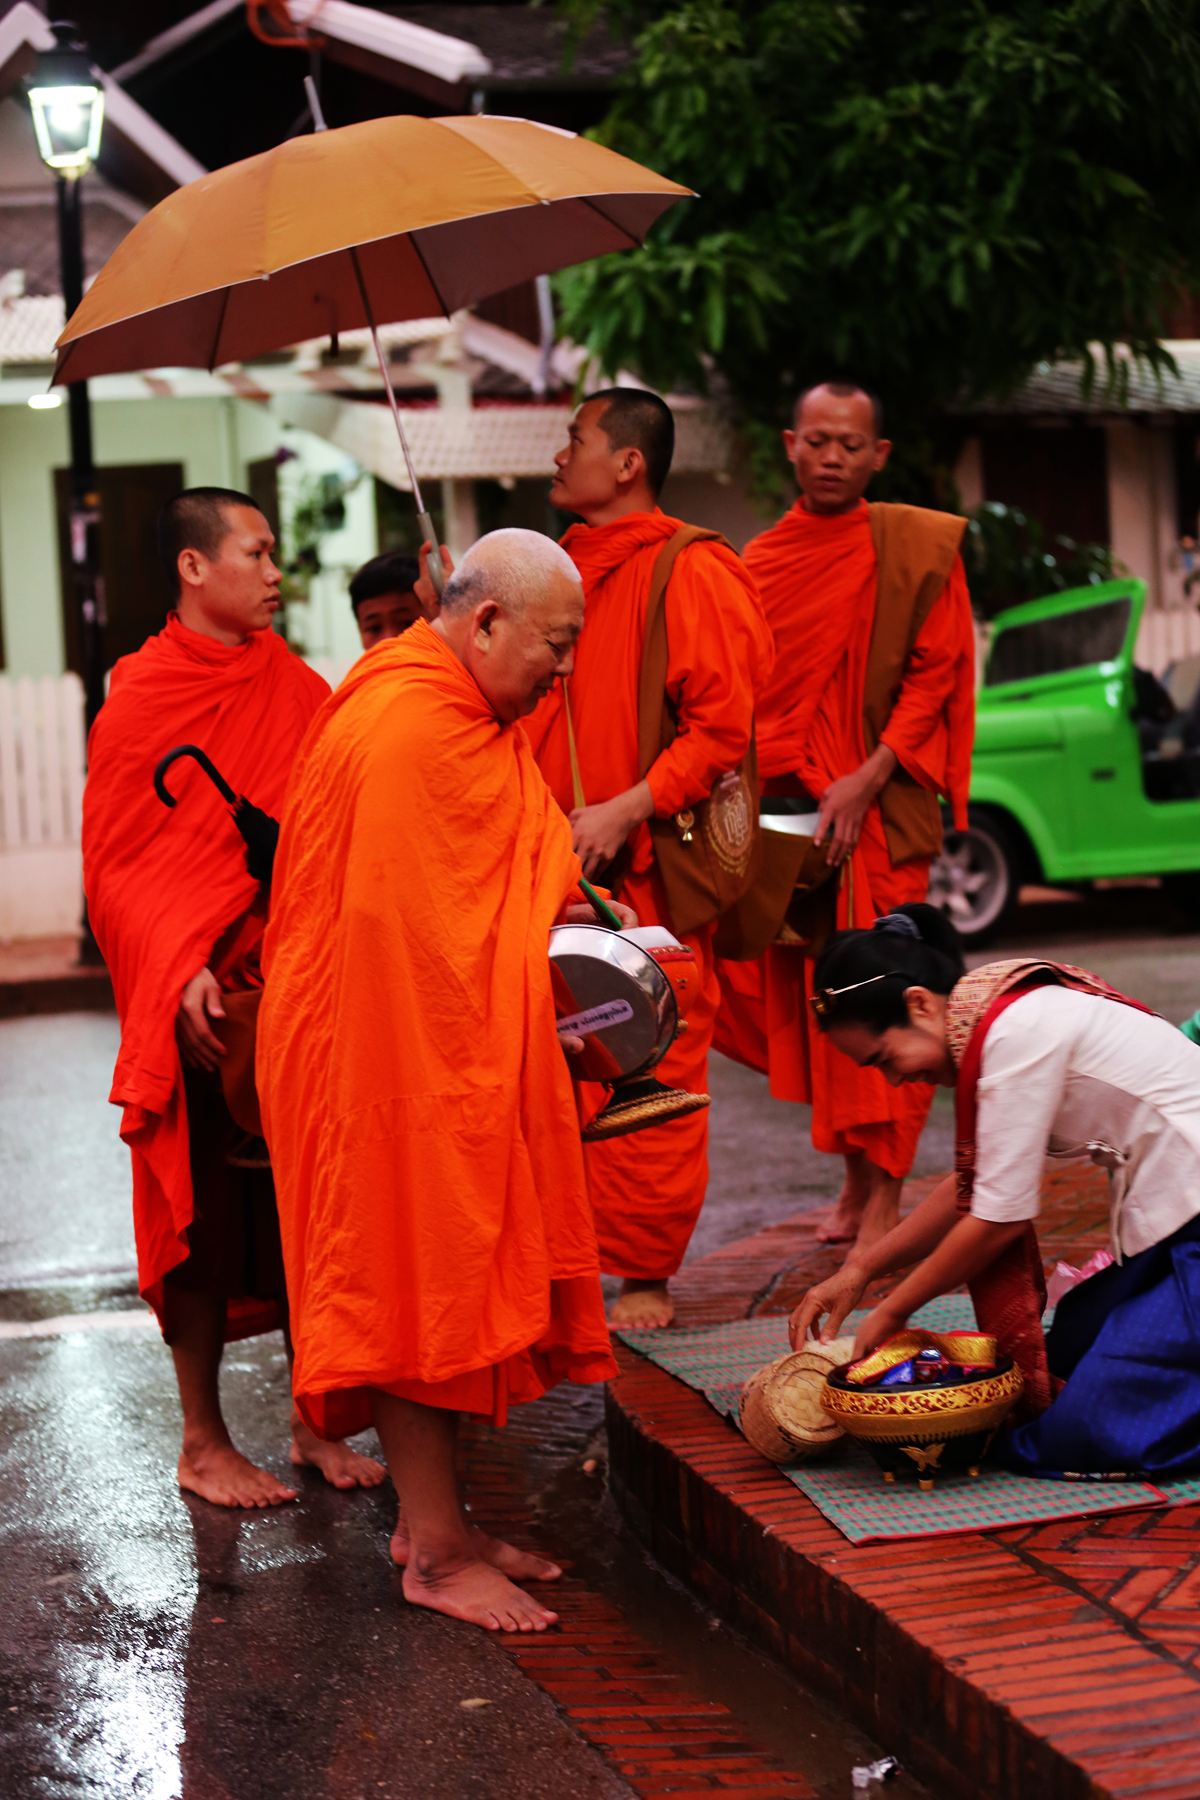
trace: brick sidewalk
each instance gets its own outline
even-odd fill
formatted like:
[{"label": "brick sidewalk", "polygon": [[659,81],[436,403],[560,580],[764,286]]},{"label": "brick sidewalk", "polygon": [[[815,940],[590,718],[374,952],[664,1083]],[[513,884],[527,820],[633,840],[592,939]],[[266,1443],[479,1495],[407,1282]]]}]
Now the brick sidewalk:
[{"label": "brick sidewalk", "polygon": [[[647,1643],[610,1602],[569,1573],[551,1589],[537,1590],[559,1614],[561,1625],[541,1636],[497,1638],[525,1673],[557,1702],[568,1724],[596,1748],[642,1800],[713,1800],[815,1800],[815,1790],[806,1778],[754,1744],[745,1725],[725,1706],[691,1695],[666,1656]],[[553,1533],[531,1530],[530,1488],[558,1471],[564,1451],[575,1449],[569,1422],[570,1390],[559,1388],[532,1406],[517,1408],[501,1433],[475,1422],[463,1421],[459,1469],[474,1521],[523,1547],[554,1555]]]},{"label": "brick sidewalk", "polygon": [[[1200,1506],[855,1548],[694,1392],[630,1351],[620,1351],[622,1374],[609,1393],[610,1479],[629,1520],[660,1561],[885,1743],[948,1800],[1095,1800],[1102,1795],[1198,1800],[1200,1782]],[[678,1277],[679,1323],[692,1326],[756,1314],[787,1312],[806,1288],[835,1266],[834,1254],[815,1243],[815,1222],[801,1217],[707,1257]],[[1047,1259],[1081,1260],[1107,1240],[1107,1184],[1100,1172],[1061,1168],[1047,1174],[1040,1231]]]}]

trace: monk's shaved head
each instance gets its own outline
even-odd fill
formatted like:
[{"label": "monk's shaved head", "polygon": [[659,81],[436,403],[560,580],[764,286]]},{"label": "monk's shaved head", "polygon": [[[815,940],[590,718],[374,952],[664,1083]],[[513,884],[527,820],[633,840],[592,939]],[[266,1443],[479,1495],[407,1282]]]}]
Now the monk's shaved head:
[{"label": "monk's shaved head", "polygon": [[783,433],[785,452],[792,463],[803,509],[817,514],[836,515],[859,505],[873,476],[884,467],[892,445],[882,435],[882,408],[876,396],[852,382],[825,382],[806,389],[797,400],[794,428]]},{"label": "monk's shaved head", "polygon": [[439,610],[442,615],[464,614],[472,610],[482,599],[491,598],[512,618],[522,617],[531,605],[539,604],[558,591],[564,579],[582,594],[582,586],[574,562],[556,542],[542,533],[520,528],[508,528],[489,533],[472,546],[447,582]]},{"label": "monk's shaved head", "polygon": [[472,547],[447,583],[433,629],[459,657],[501,723],[511,723],[531,712],[551,690],[555,679],[571,673],[574,646],[584,623],[583,587],[574,563],[555,542],[541,533],[515,528],[489,533]]},{"label": "monk's shaved head", "polygon": [[675,440],[674,418],[668,405],[655,394],[639,388],[617,387],[590,396],[587,404],[597,409],[598,423],[613,453],[635,447],[643,456],[647,483],[656,498],[662,491],[673,459]]},{"label": "monk's shaved head", "polygon": [[219,487],[195,487],[177,494],[164,507],[159,519],[158,536],[160,555],[174,596],[178,598],[181,591],[179,557],[184,550],[195,550],[211,561],[216,559],[232,526],[231,511],[242,507],[258,514],[260,510],[252,497],[238,491]]},{"label": "monk's shaved head", "polygon": [[826,394],[842,399],[860,396],[868,403],[871,409],[875,439],[882,439],[884,435],[884,411],[882,402],[877,394],[858,383],[846,381],[827,381],[804,388],[797,398],[793,414],[793,426],[799,428],[805,403],[811,395]]}]

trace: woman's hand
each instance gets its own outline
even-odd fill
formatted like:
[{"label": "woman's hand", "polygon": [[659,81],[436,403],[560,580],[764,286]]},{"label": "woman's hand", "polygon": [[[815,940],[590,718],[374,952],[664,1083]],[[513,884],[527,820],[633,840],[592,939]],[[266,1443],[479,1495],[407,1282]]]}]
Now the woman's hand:
[{"label": "woman's hand", "polygon": [[[788,1327],[789,1337],[793,1350],[802,1348],[810,1333],[826,1344],[837,1337],[844,1319],[857,1306],[870,1279],[870,1275],[852,1260],[830,1278],[810,1289],[790,1317]],[[827,1323],[818,1332],[817,1323],[827,1313]]]},{"label": "woman's hand", "polygon": [[905,1328],[907,1321],[907,1315],[893,1307],[889,1300],[883,1300],[875,1307],[860,1327],[855,1338],[853,1356],[855,1361],[867,1355],[881,1344]]}]

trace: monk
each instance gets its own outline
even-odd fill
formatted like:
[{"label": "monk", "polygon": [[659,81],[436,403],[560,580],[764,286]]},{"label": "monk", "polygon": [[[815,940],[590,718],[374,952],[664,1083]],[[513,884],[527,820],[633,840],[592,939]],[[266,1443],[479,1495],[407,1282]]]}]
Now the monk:
[{"label": "monk", "polygon": [[[197,487],[171,500],[160,520],[160,547],[177,603],[162,632],[115,665],[107,701],[91,733],[83,825],[84,878],[91,924],[112,976],[122,1038],[110,1099],[123,1109],[121,1135],[130,1146],[140,1291],[154,1308],[173,1357],[184,1416],[179,1486],[219,1505],[256,1508],[293,1500],[297,1493],[234,1448],[219,1405],[219,1370],[224,1342],[287,1323],[287,1304],[271,1176],[261,1146],[234,1125],[221,1084],[223,996],[262,986],[259,963],[268,887],[247,870],[247,848],[222,797],[193,761],[179,761],[168,774],[178,805],[171,811],[155,796],[152,775],[162,755],[184,742],[203,748],[232,787],[268,815],[277,815],[300,739],[329,689],[270,628],[280,602],[271,528],[251,498],[231,490]],[[378,1463],[317,1439],[293,1408],[291,1461],[317,1466],[336,1487],[373,1486],[384,1478]]]},{"label": "monk", "polygon": [[[643,923],[674,927],[647,820],[672,817],[708,797],[724,775],[736,769],[751,742],[756,698],[772,666],[772,643],[755,587],[736,554],[722,543],[698,541],[679,553],[664,597],[669,655],[666,690],[678,721],[676,738],[640,779],[638,753],[639,676],[648,599],[656,557],[682,525],[656,504],[673,456],[674,426],[670,409],[655,394],[621,387],[594,395],[576,412],[566,446],[556,457],[552,504],[581,518],[561,539],[583,579],[588,614],[571,679],[545,700],[526,727],[550,789],[571,821],[574,845],[589,876],[629,846],[633,856],[621,892]],[[675,1312],[667,1283],[682,1261],[703,1203],[707,1184],[707,1109],[586,1149],[603,1270],[623,1278],[623,1290],[612,1311],[613,1326],[655,1328],[669,1325]],[[696,958],[697,981],[682,1033],[654,1073],[665,1085],[707,1094],[707,1058],[719,997],[712,947],[715,920],[684,935]],[[580,805],[572,767],[568,708],[577,748]]]},{"label": "monk", "polygon": [[[746,546],[745,559],[759,586],[776,643],[777,663],[756,720],[763,795],[791,796],[819,815],[814,837],[835,872],[837,927],[865,926],[904,903],[925,900],[931,862],[942,846],[939,795],[950,804],[957,829],[965,828],[974,720],[974,640],[968,592],[959,552],[964,519],[910,506],[866,506],[864,491],[890,455],[878,400],[856,385],[827,382],[802,393],[784,443],[801,496],[778,524]],[[773,945],[758,963],[721,963],[723,1005],[714,1041],[727,1054],[768,1073],[775,1096],[813,1104],[813,1146],[844,1157],[845,1175],[836,1209],[817,1236],[829,1242],[856,1241],[863,1250],[897,1224],[901,1184],[910,1169],[933,1095],[929,1087],[890,1087],[875,1069],[856,1066],[811,1025],[813,951]]]},{"label": "monk", "polygon": [[554,1579],[561,1571],[470,1527],[455,1487],[455,1435],[461,1411],[503,1424],[509,1403],[534,1399],[561,1380],[601,1381],[613,1373],[572,1081],[556,1032],[547,937],[563,915],[595,922],[590,907],[567,908],[581,873],[569,826],[540,777],[519,721],[571,666],[584,598],[570,558],[542,534],[510,529],[481,539],[447,583],[439,612],[358,662],[318,718],[300,755],[282,824],[264,959],[266,983],[258,1040],[259,1088],[276,1181],[296,1345],[294,1392],[308,1425],[326,1439],[375,1423],[401,1503],[392,1549],[408,1601],[499,1631],[543,1631],[556,1617],[515,1582]]}]

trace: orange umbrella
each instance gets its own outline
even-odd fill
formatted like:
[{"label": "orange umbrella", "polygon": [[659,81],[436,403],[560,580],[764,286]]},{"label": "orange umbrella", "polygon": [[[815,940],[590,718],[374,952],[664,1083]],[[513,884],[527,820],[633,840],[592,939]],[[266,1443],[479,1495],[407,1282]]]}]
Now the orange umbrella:
[{"label": "orange umbrella", "polygon": [[[639,245],[655,218],[691,191],[580,136],[522,120],[480,115],[437,118],[391,117],[295,138],[264,154],[205,175],[172,193],[138,223],[105,264],[60,337],[55,382],[162,366],[216,367],[318,336],[453,311],[512,285],[603,253]],[[399,415],[376,336],[376,352],[399,429]],[[401,430],[418,512],[427,519]]]}]

